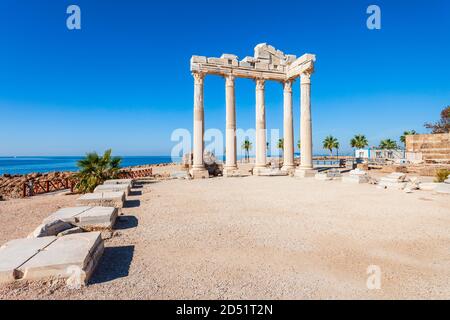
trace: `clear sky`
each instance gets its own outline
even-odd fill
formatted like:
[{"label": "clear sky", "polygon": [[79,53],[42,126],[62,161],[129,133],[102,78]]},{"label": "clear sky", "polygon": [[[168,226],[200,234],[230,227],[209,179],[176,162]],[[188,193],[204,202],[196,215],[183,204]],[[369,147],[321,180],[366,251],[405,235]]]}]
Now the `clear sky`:
[{"label": "clear sky", "polygon": [[[56,0],[0,0],[0,155],[80,155],[92,150],[102,151],[110,147],[119,155],[168,155],[174,144],[169,137],[176,127],[192,130],[193,94],[193,80],[189,70],[190,55],[219,56],[223,53],[234,53],[241,58],[252,54],[255,44],[266,42],[285,52],[294,54],[313,53],[317,55],[316,72],[312,78],[312,104],[315,153],[323,153],[320,142],[330,133],[340,139],[342,152],[349,151],[348,141],[356,133],[365,133],[371,145],[377,145],[382,138],[398,139],[404,130],[411,128],[424,133],[423,122],[437,120],[441,108],[450,104],[450,0],[332,1],[232,1]],[[224,130],[225,121],[224,79],[211,76],[205,80],[205,127]],[[255,88],[252,80],[240,79],[236,81],[237,127],[245,129],[254,128]],[[267,128],[282,128],[282,86],[277,83],[267,83],[266,88]],[[382,30],[369,30],[366,26],[366,10],[369,4],[379,4],[382,14]],[[71,31],[66,28],[66,8],[71,4],[80,5],[82,30]],[[297,80],[294,92],[295,136],[299,137],[299,84]]]}]

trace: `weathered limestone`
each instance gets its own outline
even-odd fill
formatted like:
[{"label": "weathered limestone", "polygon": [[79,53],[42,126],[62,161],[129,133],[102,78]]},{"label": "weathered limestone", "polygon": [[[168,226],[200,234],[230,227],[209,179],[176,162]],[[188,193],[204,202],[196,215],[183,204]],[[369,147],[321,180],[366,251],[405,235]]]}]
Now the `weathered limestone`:
[{"label": "weathered limestone", "polygon": [[310,96],[311,84],[310,76],[314,70],[315,55],[305,54],[298,58],[293,55],[286,54],[263,42],[255,47],[253,57],[246,57],[240,62],[235,54],[223,54],[220,58],[199,56],[192,56],[190,65],[194,78],[194,126],[193,151],[194,155],[193,166],[190,172],[193,178],[207,178],[208,175],[204,169],[204,163],[201,158],[204,148],[203,136],[204,132],[203,84],[204,75],[208,74],[219,75],[226,78],[226,157],[223,176],[234,176],[237,170],[236,159],[236,125],[234,81],[235,77],[250,78],[256,81],[256,159],[253,173],[257,175],[266,169],[266,134],[264,88],[265,81],[272,80],[284,83],[284,139],[285,143],[283,171],[290,173],[294,172],[294,149],[292,115],[292,83],[296,78],[301,77],[301,88],[302,92],[301,115],[302,164],[295,174],[300,177],[313,176],[318,172],[313,169],[312,158],[312,141],[311,108]]},{"label": "weathered limestone", "polygon": [[103,242],[100,232],[91,232],[89,233],[74,234],[61,237],[51,237],[13,240],[0,247],[0,283],[12,282],[16,280],[38,280],[52,277],[67,278],[80,281],[80,284],[86,283],[95,269],[104,249]]},{"label": "weathered limestone", "polygon": [[359,184],[368,183],[369,181],[369,177],[367,173],[363,170],[359,169],[355,169],[355,170],[350,171],[348,176],[343,176],[342,178],[342,182],[347,183],[352,183]]},{"label": "weathered limestone", "polygon": [[56,218],[51,220],[46,221],[44,220],[43,224],[40,225],[27,237],[32,238],[38,238],[58,235],[60,233],[66,230],[73,228],[73,226],[71,223],[63,221],[59,219]]},{"label": "weathered limestone", "polygon": [[130,195],[129,194],[131,190],[131,184],[103,184],[105,185],[101,185],[97,186],[94,190],[94,193],[113,192],[125,192],[126,195]]},{"label": "weathered limestone", "polygon": [[237,169],[237,157],[236,134],[236,121],[235,98],[235,78],[233,75],[229,75],[225,78],[226,96],[226,162],[223,171],[223,175],[226,176],[229,174],[233,174]]},{"label": "weathered limestone", "polygon": [[379,188],[393,188],[403,190],[406,186],[407,185],[406,174],[402,173],[394,172],[396,173],[392,173],[387,176],[381,178],[378,184]]},{"label": "weathered limestone", "polygon": [[253,170],[254,175],[259,175],[259,172],[266,168],[267,164],[266,153],[267,149],[266,142],[266,127],[265,104],[265,80],[261,79],[257,79],[256,82],[256,142],[256,159],[255,166]]},{"label": "weathered limestone", "polygon": [[125,200],[125,192],[104,192],[102,193],[89,193],[82,196],[77,199],[77,205],[82,206],[100,206],[107,207],[122,208]]},{"label": "weathered limestone", "polygon": [[112,180],[107,180],[102,184],[105,185],[113,185],[122,184],[131,185],[132,188],[134,184],[134,180],[132,179],[110,179]]},{"label": "weathered limestone", "polygon": [[315,174],[315,179],[318,180],[324,181],[335,180],[341,180],[342,176],[341,172],[339,170],[335,169],[330,169],[332,170],[327,170],[326,172],[322,172]]},{"label": "weathered limestone", "polygon": [[284,158],[282,170],[287,172],[291,172],[295,170],[294,157],[294,141],[293,118],[293,109],[292,86],[293,80],[288,80],[284,82],[284,88],[283,92],[284,102],[283,118],[284,132],[283,155]]},{"label": "weathered limestone", "polygon": [[439,183],[420,183],[419,185],[419,189],[423,191],[434,191],[439,185]]},{"label": "weathered limestone", "polygon": [[439,183],[439,184],[435,189],[434,191],[440,194],[450,194],[450,184],[447,179],[445,183]]},{"label": "weathered limestone", "polygon": [[46,247],[54,241],[56,237],[45,237],[47,238],[21,239],[13,240],[0,247],[0,283],[12,282],[13,281],[21,275],[17,270],[20,267],[27,261],[34,256],[39,253],[39,251]]},{"label": "weathered limestone", "polygon": [[283,176],[287,176],[288,174],[288,172],[281,170],[278,168],[263,168],[258,172],[258,176],[272,177]]},{"label": "weathered limestone", "polygon": [[318,171],[313,169],[312,146],[312,129],[311,106],[311,80],[310,78],[313,70],[308,70],[301,74],[301,122],[300,126],[301,134],[301,162],[300,166],[296,171],[295,175],[298,177],[307,177],[314,176]]},{"label": "weathered limestone", "polygon": [[204,139],[204,74],[199,72],[193,72],[194,82],[194,115],[193,134],[194,138],[193,149],[193,164],[192,168],[190,172],[191,176],[195,179],[200,178],[209,178],[209,173],[205,168],[203,158],[204,142],[203,137]]},{"label": "weathered limestone", "polygon": [[43,221],[45,222],[55,220],[55,219],[70,223],[74,226],[80,227],[86,230],[92,230],[109,229],[113,227],[117,218],[119,212],[117,208],[113,207],[99,207],[84,206],[80,207],[64,208],[57,211]]}]

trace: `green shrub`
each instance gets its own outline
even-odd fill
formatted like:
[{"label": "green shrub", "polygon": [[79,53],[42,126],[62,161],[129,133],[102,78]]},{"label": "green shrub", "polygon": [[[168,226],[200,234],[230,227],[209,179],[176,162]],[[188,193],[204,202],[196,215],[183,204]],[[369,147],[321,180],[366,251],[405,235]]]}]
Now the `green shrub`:
[{"label": "green shrub", "polygon": [[443,183],[441,182],[443,182],[449,177],[450,173],[450,169],[440,169],[436,171],[435,178],[435,182]]}]

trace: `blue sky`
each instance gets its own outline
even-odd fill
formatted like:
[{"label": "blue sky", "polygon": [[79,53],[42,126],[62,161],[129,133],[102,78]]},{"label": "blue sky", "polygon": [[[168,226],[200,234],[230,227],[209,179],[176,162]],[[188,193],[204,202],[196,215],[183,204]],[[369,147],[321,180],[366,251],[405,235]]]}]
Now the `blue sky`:
[{"label": "blue sky", "polygon": [[[423,122],[437,120],[441,108],[450,104],[450,2],[446,0],[372,1],[235,1],[197,1],[91,0],[1,0],[0,5],[0,155],[79,155],[92,150],[102,151],[110,146],[117,155],[168,155],[174,144],[169,138],[175,128],[192,129],[193,80],[189,70],[190,55],[219,56],[223,53],[235,53],[241,58],[252,54],[255,44],[266,42],[285,52],[300,55],[307,52],[317,54],[316,72],[312,79],[314,151],[322,154],[321,142],[326,135],[332,134],[340,140],[342,152],[349,151],[348,141],[356,133],[364,133],[372,146],[384,138],[398,139],[404,130],[411,128],[424,133]],[[205,106],[206,128],[225,129],[224,79],[210,76],[205,81]],[[237,127],[245,129],[254,128],[254,83],[246,78],[236,81]],[[282,86],[277,83],[268,83],[266,87],[267,129],[282,128]],[[79,5],[82,12],[82,30],[70,31],[66,28],[66,7],[71,4]],[[371,4],[380,5],[382,12],[382,30],[366,29],[366,8]],[[299,82],[295,84],[294,95],[295,136],[299,136]]]}]

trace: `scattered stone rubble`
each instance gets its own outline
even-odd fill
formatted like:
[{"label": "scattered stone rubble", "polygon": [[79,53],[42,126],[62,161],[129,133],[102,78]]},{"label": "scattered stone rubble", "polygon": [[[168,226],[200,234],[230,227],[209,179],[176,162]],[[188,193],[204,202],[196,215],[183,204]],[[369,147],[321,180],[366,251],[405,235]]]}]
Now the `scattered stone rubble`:
[{"label": "scattered stone rubble", "polygon": [[408,181],[406,178],[406,174],[399,172],[395,172],[381,178],[378,183],[378,187],[383,189],[392,188],[403,190],[406,186]]},{"label": "scattered stone rubble", "polygon": [[320,172],[316,174],[315,175],[315,179],[318,180],[324,181],[337,180],[341,180],[342,178],[342,173],[337,169],[331,169],[324,172]]},{"label": "scattered stone rubble", "polygon": [[352,183],[359,184],[368,183],[369,181],[369,177],[367,172],[358,168],[349,172],[349,175],[343,177],[342,180],[345,183]]}]

